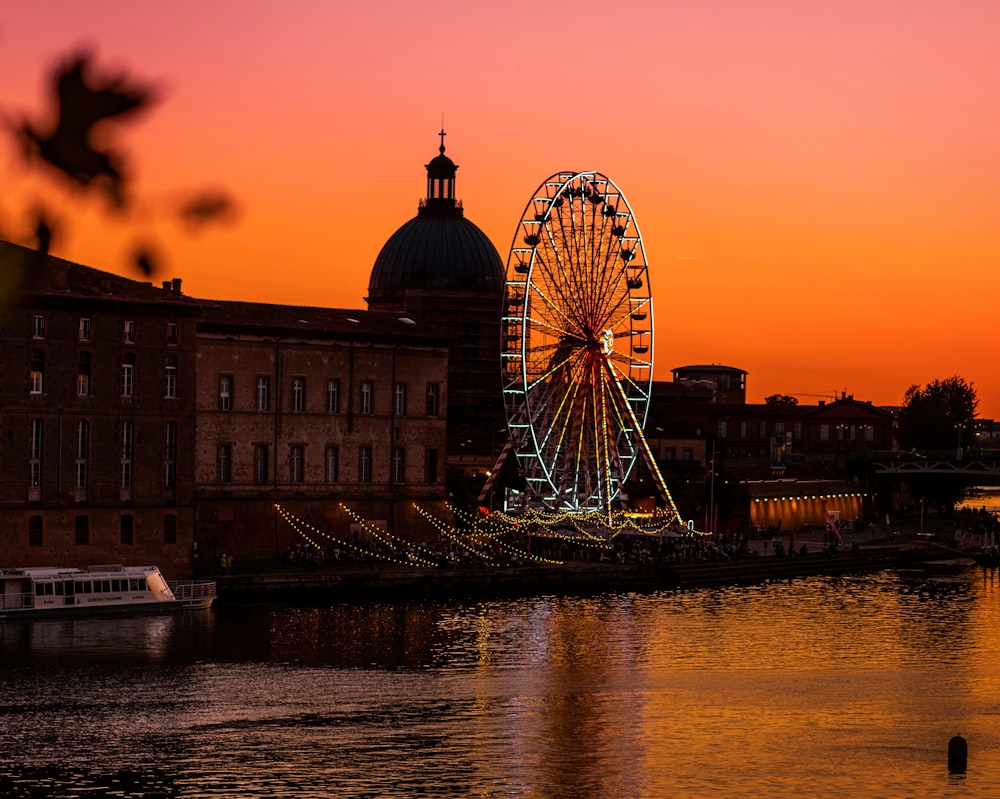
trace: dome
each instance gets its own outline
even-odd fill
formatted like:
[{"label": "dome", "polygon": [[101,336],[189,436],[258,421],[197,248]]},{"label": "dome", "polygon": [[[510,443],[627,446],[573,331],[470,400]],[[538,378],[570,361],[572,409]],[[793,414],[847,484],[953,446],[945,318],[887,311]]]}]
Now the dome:
[{"label": "dome", "polygon": [[458,290],[502,293],[504,284],[504,268],[496,248],[479,228],[460,214],[435,213],[425,206],[418,215],[406,223],[389,238],[378,255],[370,277],[369,296],[405,290]]},{"label": "dome", "polygon": [[456,201],[454,189],[457,166],[444,153],[444,133],[442,129],[439,154],[426,165],[428,179],[426,199],[422,200],[417,215],[402,226],[389,238],[377,256],[369,281],[369,300],[377,301],[410,290],[481,292],[502,295],[505,279],[504,266],[496,249],[485,234],[474,224],[465,218],[462,206]]}]

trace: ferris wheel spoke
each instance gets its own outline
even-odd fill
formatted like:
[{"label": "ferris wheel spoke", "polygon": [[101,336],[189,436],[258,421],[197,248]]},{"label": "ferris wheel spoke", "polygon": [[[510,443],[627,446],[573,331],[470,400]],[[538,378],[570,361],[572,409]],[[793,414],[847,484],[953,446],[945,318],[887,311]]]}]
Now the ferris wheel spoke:
[{"label": "ferris wheel spoke", "polygon": [[539,381],[535,384],[537,389],[531,399],[536,399],[532,406],[545,408],[548,414],[544,431],[546,441],[553,429],[560,430],[573,423],[572,406],[574,397],[579,389],[581,366],[578,359],[572,364],[566,361],[558,380]]},{"label": "ferris wheel spoke", "polygon": [[572,446],[573,432],[578,421],[576,398],[580,387],[580,380],[570,379],[558,389],[552,389],[538,405],[546,412],[537,417],[540,424],[535,426],[545,434],[537,443],[539,452],[544,454],[542,465],[550,476],[560,471],[560,464],[567,456]]},{"label": "ferris wheel spoke", "polygon": [[537,298],[541,304],[541,308],[535,308],[534,313],[540,313],[546,324],[567,333],[580,334],[579,315],[576,311],[576,305],[563,296],[563,291],[552,281],[550,272],[547,267],[545,259],[539,259],[538,265],[545,281],[532,283],[532,299]]}]

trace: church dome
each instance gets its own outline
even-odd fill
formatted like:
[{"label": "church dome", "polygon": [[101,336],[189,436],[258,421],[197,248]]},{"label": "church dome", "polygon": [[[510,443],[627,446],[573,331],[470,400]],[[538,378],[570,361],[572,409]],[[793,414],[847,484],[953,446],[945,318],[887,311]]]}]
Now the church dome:
[{"label": "church dome", "polygon": [[501,294],[505,282],[504,266],[496,249],[485,234],[473,223],[465,218],[462,206],[455,198],[455,174],[457,167],[444,153],[444,131],[439,153],[426,167],[428,176],[427,197],[420,203],[417,216],[408,221],[389,238],[377,256],[369,281],[369,300],[375,300],[408,290],[470,291]]}]

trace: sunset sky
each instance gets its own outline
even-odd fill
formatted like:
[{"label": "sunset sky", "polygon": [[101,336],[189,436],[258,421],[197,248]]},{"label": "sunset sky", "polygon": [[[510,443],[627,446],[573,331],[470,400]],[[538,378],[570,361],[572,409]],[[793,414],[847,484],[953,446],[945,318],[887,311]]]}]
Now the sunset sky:
[{"label": "sunset sky", "polygon": [[[747,370],[751,402],[775,392],[797,394],[805,404],[842,391],[877,404],[899,404],[908,385],[958,375],[976,384],[982,415],[1000,419],[1000,46],[1000,3],[993,0],[656,0],[523,2],[283,0],[132,2],[124,0],[36,0],[9,4],[0,15],[0,113],[6,121],[42,121],[49,108],[46,82],[55,64],[79,46],[90,47],[100,66],[155,86],[161,100],[123,131],[140,205],[125,219],[96,199],[50,187],[25,167],[8,132],[0,140],[0,236],[29,244],[25,215],[44,196],[63,218],[53,253],[81,263],[135,277],[128,260],[136,240],[155,244],[165,264],[154,280],[183,277],[185,293],[200,297],[363,308],[369,273],[383,242],[415,213],[443,121],[465,211],[506,257],[523,208],[542,179],[560,170],[596,170],[608,175],[627,196],[644,238],[655,305],[657,378],[687,363],[722,363]],[[205,188],[225,190],[239,205],[235,220],[192,233],[176,225],[169,212],[178,195]]]}]

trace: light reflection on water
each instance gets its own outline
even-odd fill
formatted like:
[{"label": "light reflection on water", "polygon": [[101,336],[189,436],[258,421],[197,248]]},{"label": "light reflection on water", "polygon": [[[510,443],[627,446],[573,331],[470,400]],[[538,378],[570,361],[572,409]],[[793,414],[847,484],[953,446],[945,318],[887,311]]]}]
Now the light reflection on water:
[{"label": "light reflection on water", "polygon": [[[243,797],[592,797],[995,796],[1000,763],[1000,587],[996,572],[972,570],[956,575],[894,572],[673,593],[272,609],[223,609],[164,617],[0,624],[0,796]],[[946,774],[947,739],[960,731],[970,742],[970,770],[963,778]]]}]

